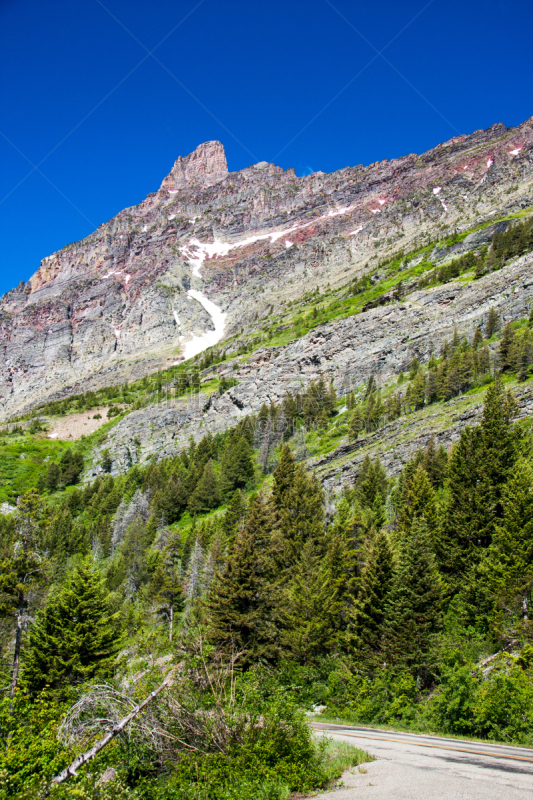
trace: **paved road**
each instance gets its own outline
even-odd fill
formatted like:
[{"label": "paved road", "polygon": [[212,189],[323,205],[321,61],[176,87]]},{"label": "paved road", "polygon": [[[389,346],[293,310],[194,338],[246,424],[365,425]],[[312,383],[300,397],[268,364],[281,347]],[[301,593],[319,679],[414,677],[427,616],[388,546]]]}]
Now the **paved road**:
[{"label": "paved road", "polygon": [[358,727],[312,723],[318,735],[326,735],[338,740],[348,742],[372,754],[378,760],[361,766],[367,771],[362,773],[355,768],[353,774],[345,773],[343,789],[319,795],[315,800],[424,800],[527,800],[533,800],[533,749],[509,747],[470,741],[401,733]]}]

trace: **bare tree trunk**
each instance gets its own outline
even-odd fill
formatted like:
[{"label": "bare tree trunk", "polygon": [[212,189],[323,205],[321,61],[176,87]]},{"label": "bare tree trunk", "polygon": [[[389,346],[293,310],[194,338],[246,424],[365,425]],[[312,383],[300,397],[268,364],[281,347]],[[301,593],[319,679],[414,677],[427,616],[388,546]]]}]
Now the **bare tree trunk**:
[{"label": "bare tree trunk", "polygon": [[172,602],[170,605],[169,614],[170,618],[169,631],[169,641],[171,644],[173,635],[173,630],[174,610]]},{"label": "bare tree trunk", "polygon": [[525,594],[522,604],[523,618],[525,622],[528,622],[529,618],[529,603],[528,596],[529,595]]},{"label": "bare tree trunk", "polygon": [[14,697],[18,680],[20,661],[20,656],[22,633],[22,623],[23,615],[24,597],[21,592],[19,595],[19,606],[17,611],[15,643],[11,684],[10,691],[10,706],[12,711]]},{"label": "bare tree trunk", "polygon": [[[152,692],[125,717],[117,723],[97,742],[87,751],[77,756],[71,764],[58,775],[52,779],[51,783],[60,784],[66,781],[69,777],[76,776],[78,769],[97,755],[116,736],[123,731],[132,720],[165,688],[170,684],[173,670],[171,671],[160,686]],[[47,790],[43,796],[49,796],[50,790]]]}]

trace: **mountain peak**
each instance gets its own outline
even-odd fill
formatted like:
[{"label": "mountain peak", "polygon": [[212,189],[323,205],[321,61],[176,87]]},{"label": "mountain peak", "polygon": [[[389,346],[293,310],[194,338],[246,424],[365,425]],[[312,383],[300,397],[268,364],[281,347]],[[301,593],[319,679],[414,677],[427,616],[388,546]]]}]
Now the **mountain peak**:
[{"label": "mountain peak", "polygon": [[164,180],[161,186],[161,191],[175,191],[186,186],[193,184],[211,185],[225,178],[228,173],[226,157],[223,145],[218,141],[210,141],[201,144],[191,153],[185,157],[179,156],[170,173]]}]

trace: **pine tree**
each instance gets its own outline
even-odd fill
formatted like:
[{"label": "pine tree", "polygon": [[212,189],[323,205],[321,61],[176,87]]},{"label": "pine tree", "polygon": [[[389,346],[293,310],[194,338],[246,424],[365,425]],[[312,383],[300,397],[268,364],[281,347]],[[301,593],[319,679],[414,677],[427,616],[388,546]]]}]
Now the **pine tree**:
[{"label": "pine tree", "polygon": [[509,323],[505,325],[499,345],[498,350],[499,366],[502,371],[509,371],[513,366],[511,356],[512,351],[515,338],[515,332]]},{"label": "pine tree", "polygon": [[488,580],[497,602],[497,626],[501,635],[514,637],[524,633],[524,627],[529,625],[531,603],[533,591],[533,469],[529,463],[521,461],[516,466],[504,490],[502,499],[503,517],[502,523],[496,526],[490,554],[487,563]]},{"label": "pine tree", "polygon": [[286,563],[292,563],[299,554],[306,540],[312,540],[323,548],[325,544],[324,533],[324,497],[322,488],[317,478],[306,471],[303,465],[299,464],[295,466],[291,484],[283,494],[281,507],[276,507],[277,512],[280,523],[280,534],[284,543]]},{"label": "pine tree", "polygon": [[500,322],[498,314],[495,308],[491,307],[486,323],[485,336],[486,339],[490,339],[494,333],[498,330]]},{"label": "pine tree", "polygon": [[164,616],[168,619],[169,629],[169,642],[172,642],[173,636],[175,613],[181,611],[183,604],[183,591],[181,579],[181,566],[180,551],[181,540],[179,536],[174,534],[169,540],[164,550],[153,574],[151,591],[156,609],[156,613],[160,616]]},{"label": "pine tree", "polygon": [[86,562],[76,568],[63,587],[50,597],[43,611],[39,613],[30,634],[24,672],[25,681],[32,691],[38,691],[47,685],[56,689],[66,683],[77,683],[86,681],[96,676],[110,675],[119,646],[119,636],[117,632],[116,614],[111,614],[101,576]]},{"label": "pine tree", "polygon": [[364,426],[362,410],[360,404],[356,404],[354,408],[351,418],[348,433],[348,435],[351,440],[356,440]]},{"label": "pine tree", "polygon": [[333,581],[328,563],[313,540],[307,540],[303,545],[299,556],[291,570],[291,579],[282,597],[281,615],[283,628],[280,641],[293,657],[301,663],[306,664],[331,650],[335,641],[335,618],[337,589]]},{"label": "pine tree", "polygon": [[223,524],[223,529],[227,543],[228,553],[231,553],[235,538],[243,528],[246,514],[246,498],[240,490],[236,490],[228,503],[224,517]]},{"label": "pine tree", "polygon": [[393,564],[392,555],[386,534],[381,531],[375,538],[369,558],[362,573],[359,594],[355,603],[350,612],[348,626],[348,638],[350,646],[357,660],[363,661],[371,665],[376,664],[382,650],[382,637],[385,618],[385,610],[393,580]]},{"label": "pine tree", "polygon": [[235,435],[230,438],[222,459],[221,466],[221,483],[224,494],[232,493],[238,488],[243,489],[246,485],[254,476],[254,469],[251,446],[246,436],[242,435],[239,436]]},{"label": "pine tree", "polygon": [[292,484],[296,467],[296,463],[291,449],[288,444],[285,444],[282,449],[280,460],[273,474],[273,481],[272,496],[275,509],[279,514],[284,506],[284,497]]},{"label": "pine tree", "polygon": [[421,684],[426,684],[431,675],[430,652],[433,635],[439,630],[441,623],[441,589],[430,538],[425,521],[417,519],[413,524],[410,533],[403,539],[397,568],[385,608],[383,643],[385,658],[390,666],[401,669],[408,669]]},{"label": "pine tree", "polygon": [[464,575],[472,565],[478,562],[490,544],[495,526],[502,517],[501,493],[516,459],[517,443],[517,431],[510,421],[514,412],[514,402],[509,393],[505,394],[502,383],[497,379],[487,390],[481,424],[474,428],[465,428],[453,449],[448,463],[447,500],[444,510],[437,548],[440,569],[445,572],[453,590],[458,588]]},{"label": "pine tree", "polygon": [[188,509],[192,515],[205,513],[217,507],[220,502],[220,493],[218,480],[214,470],[212,460],[209,460],[205,465],[200,479],[197,484],[188,502]]},{"label": "pine tree", "polygon": [[415,518],[424,518],[431,534],[434,535],[437,525],[437,516],[435,492],[425,469],[419,465],[412,479],[404,484],[404,499],[399,520],[400,526],[404,532],[408,533]]},{"label": "pine tree", "polygon": [[357,497],[363,507],[372,507],[377,494],[381,495],[382,503],[386,499],[388,483],[386,473],[378,457],[374,461],[367,455],[364,460],[361,470],[357,478],[355,488]]},{"label": "pine tree", "polygon": [[14,647],[11,676],[10,699],[13,702],[19,674],[23,631],[27,627],[38,590],[42,586],[48,565],[41,552],[41,543],[43,539],[43,508],[35,489],[23,495],[19,503],[17,516],[15,522],[15,540],[11,552],[5,553],[4,559],[0,564],[0,616],[13,618],[15,624]]},{"label": "pine tree", "polygon": [[240,662],[244,667],[259,662],[274,662],[280,654],[279,627],[280,603],[275,564],[279,547],[276,535],[276,521],[272,505],[260,495],[252,498],[243,530],[236,537],[233,550],[222,573],[215,576],[207,603],[208,635],[212,643],[228,652],[243,652]]}]

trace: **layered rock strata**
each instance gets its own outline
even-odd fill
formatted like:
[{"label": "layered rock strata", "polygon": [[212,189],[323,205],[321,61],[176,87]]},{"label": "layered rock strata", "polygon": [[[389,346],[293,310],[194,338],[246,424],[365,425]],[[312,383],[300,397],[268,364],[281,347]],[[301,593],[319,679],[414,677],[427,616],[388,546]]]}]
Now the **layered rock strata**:
[{"label": "layered rock strata", "polygon": [[215,303],[219,314],[226,313],[224,334],[250,328],[284,302],[318,286],[341,284],[381,258],[454,229],[463,230],[508,211],[530,204],[533,173],[533,119],[508,130],[502,124],[467,136],[458,136],[424,154],[302,177],[265,162],[229,174],[221,143],[210,141],[185,158],[179,158],[160,188],[137,207],[128,208],[83,240],[45,258],[31,279],[5,295],[0,304],[0,418],[5,419],[47,400],[141,376],[179,359],[192,337],[215,331],[212,313],[198,296]]}]

